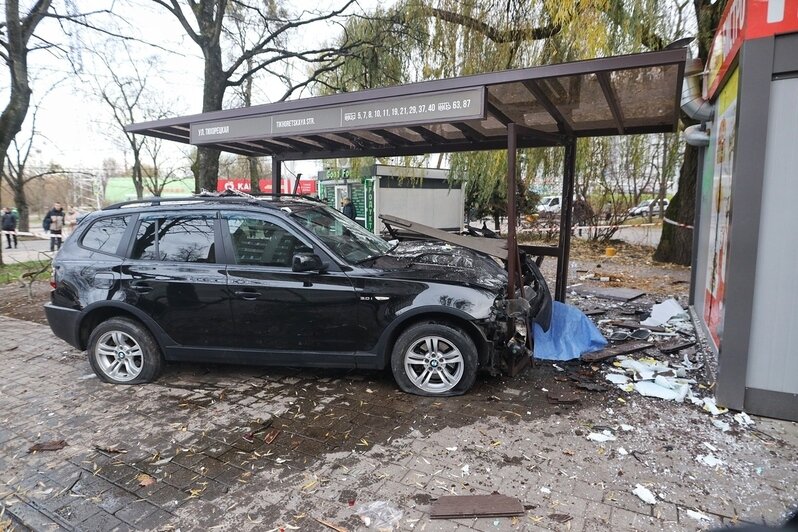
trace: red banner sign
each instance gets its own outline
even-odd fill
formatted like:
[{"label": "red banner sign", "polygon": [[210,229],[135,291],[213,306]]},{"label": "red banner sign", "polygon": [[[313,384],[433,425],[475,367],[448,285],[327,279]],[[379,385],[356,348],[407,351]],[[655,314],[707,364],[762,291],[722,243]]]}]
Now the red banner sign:
[{"label": "red banner sign", "polygon": [[798,31],[798,0],[731,0],[726,7],[715,35],[709,57],[705,87],[705,97],[712,99],[717,92],[721,82],[725,77],[740,48],[742,41]]},{"label": "red banner sign", "polygon": [[[247,193],[251,193],[251,185],[249,179],[225,179],[219,178],[216,190],[220,192],[227,189],[232,189]],[[317,180],[300,180],[297,194],[306,195],[317,195]],[[281,188],[280,192],[283,194],[289,194],[293,193],[294,181],[289,179],[285,178],[281,180]],[[271,179],[260,179],[259,184],[260,192],[268,194],[272,193],[272,183]]]}]

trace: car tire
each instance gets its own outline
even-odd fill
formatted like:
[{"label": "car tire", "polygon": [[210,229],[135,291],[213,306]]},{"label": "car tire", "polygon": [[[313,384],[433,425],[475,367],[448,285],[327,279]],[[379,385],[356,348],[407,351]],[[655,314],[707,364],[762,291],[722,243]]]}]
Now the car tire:
[{"label": "car tire", "polygon": [[160,349],[152,335],[141,323],[128,318],[116,317],[100,323],[92,332],[89,338],[87,351],[90,365],[99,378],[106,382],[116,384],[139,384],[153,381],[161,372],[163,365],[163,357]]},{"label": "car tire", "polygon": [[478,353],[473,341],[463,330],[448,324],[427,322],[412,325],[399,336],[394,345],[391,358],[391,369],[399,388],[405,392],[423,396],[448,396],[461,395],[470,389],[476,378],[478,362]]}]

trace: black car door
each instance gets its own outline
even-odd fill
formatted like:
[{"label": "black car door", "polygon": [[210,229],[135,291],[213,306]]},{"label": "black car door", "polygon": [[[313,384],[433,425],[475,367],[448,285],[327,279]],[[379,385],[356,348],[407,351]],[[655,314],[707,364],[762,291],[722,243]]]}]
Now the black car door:
[{"label": "black car door", "polygon": [[216,258],[220,236],[219,219],[216,211],[147,214],[140,216],[137,229],[122,269],[122,282],[126,300],[152,317],[171,338],[181,345],[213,348],[230,346],[235,336],[226,284],[225,265],[217,263]]},{"label": "black car door", "polygon": [[331,260],[329,272],[293,272],[291,267],[294,254],[301,252],[324,253],[313,246],[312,241],[288,224],[276,217],[259,212],[223,212],[223,225],[230,254],[227,271],[234,318],[238,336],[238,345],[243,349],[255,349],[268,352],[268,362],[278,364],[329,365],[351,366],[354,362],[353,352],[357,343],[357,297],[348,277]]}]

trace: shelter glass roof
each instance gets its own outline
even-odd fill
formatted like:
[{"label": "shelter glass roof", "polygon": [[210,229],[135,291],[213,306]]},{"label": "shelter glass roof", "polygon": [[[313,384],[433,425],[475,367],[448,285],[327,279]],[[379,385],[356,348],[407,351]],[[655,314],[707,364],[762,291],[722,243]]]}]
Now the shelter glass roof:
[{"label": "shelter glass roof", "polygon": [[536,67],[289,101],[129,125],[127,131],[250,156],[275,156],[285,160],[374,155],[381,156],[498,149],[506,148],[508,123],[518,124],[518,147],[539,147],[561,145],[566,138],[675,131],[679,116],[679,100],[686,56],[684,48]]}]

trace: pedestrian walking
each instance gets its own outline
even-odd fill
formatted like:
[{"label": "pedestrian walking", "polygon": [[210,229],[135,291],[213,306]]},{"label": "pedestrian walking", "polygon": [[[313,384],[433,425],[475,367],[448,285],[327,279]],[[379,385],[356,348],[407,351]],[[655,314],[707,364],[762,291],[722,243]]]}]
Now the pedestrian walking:
[{"label": "pedestrian walking", "polygon": [[354,204],[351,202],[350,198],[346,197],[342,201],[342,213],[350,219],[355,220],[356,218],[356,212]]},{"label": "pedestrian walking", "polygon": [[16,218],[9,207],[5,207],[2,217],[2,229],[5,234],[7,241],[7,245],[6,249],[12,249],[12,236],[13,238],[13,248],[17,248],[18,243],[16,231],[17,223]]},{"label": "pedestrian walking", "polygon": [[43,222],[43,229],[49,233],[50,237],[50,251],[55,251],[60,249],[62,242],[62,236],[65,218],[65,213],[60,203],[56,202],[53,207],[45,216]]}]

